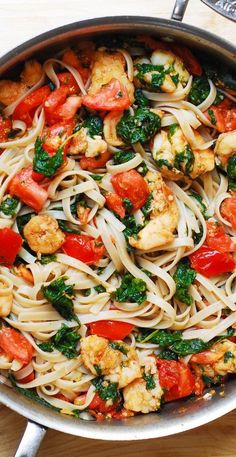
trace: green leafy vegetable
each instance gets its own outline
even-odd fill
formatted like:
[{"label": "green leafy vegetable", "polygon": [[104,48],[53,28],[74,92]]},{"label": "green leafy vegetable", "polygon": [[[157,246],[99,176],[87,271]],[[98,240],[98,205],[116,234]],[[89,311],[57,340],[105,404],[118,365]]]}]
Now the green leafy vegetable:
[{"label": "green leafy vegetable", "polygon": [[232,179],[236,179],[236,154],[234,154],[228,159],[227,168],[227,172],[228,176]]},{"label": "green leafy vegetable", "polygon": [[142,89],[139,88],[135,90],[135,95],[134,93],[135,99],[135,105],[138,105],[140,107],[148,107],[149,105],[149,101],[144,95]]},{"label": "green leafy vegetable", "polygon": [[109,346],[112,348],[121,352],[125,355],[127,355],[128,351],[124,345],[123,344],[116,341],[109,341]]},{"label": "green leafy vegetable", "polygon": [[156,159],[155,162],[158,168],[160,168],[160,169],[165,166],[168,170],[172,170],[173,168],[172,164],[169,163],[168,160],[164,159]]},{"label": "green leafy vegetable", "polygon": [[35,390],[34,389],[22,388],[17,386],[15,377],[11,374],[9,374],[8,377],[11,382],[14,389],[19,393],[23,395],[30,400],[36,401],[39,404],[47,407],[54,410],[55,411],[60,412],[60,409],[53,406],[48,402],[39,396]]},{"label": "green leafy vegetable", "polygon": [[105,292],[107,290],[101,285],[97,285],[99,286],[95,286],[94,288],[96,292],[101,293]]},{"label": "green leafy vegetable", "polygon": [[179,128],[179,124],[175,123],[174,123],[170,125],[168,130],[168,134],[171,138],[175,133],[177,128],[178,129]]},{"label": "green leafy vegetable", "polygon": [[139,342],[144,343],[148,342],[159,345],[159,346],[163,347],[167,347],[182,339],[182,333],[179,331],[159,330],[144,329],[140,329],[140,332],[136,339]]},{"label": "green leafy vegetable", "polygon": [[122,222],[126,227],[123,232],[124,235],[127,242],[128,247],[128,251],[133,251],[133,247],[129,245],[129,241],[128,240],[131,236],[137,239],[139,231],[143,228],[143,226],[139,224],[137,224],[133,215],[129,215],[124,218],[123,217]]},{"label": "green leafy vegetable", "polygon": [[83,125],[84,128],[87,128],[89,136],[93,138],[95,135],[99,135],[102,136],[103,130],[103,123],[100,117],[98,116],[91,116],[93,117],[88,117],[84,120]]},{"label": "green leafy vegetable", "polygon": [[49,352],[53,352],[54,348],[53,343],[50,341],[47,342],[39,343],[38,346],[42,351]]},{"label": "green leafy vegetable", "polygon": [[171,346],[171,350],[175,352],[178,356],[182,357],[186,356],[190,354],[194,354],[200,352],[201,352],[209,348],[209,343],[206,343],[202,340],[197,338],[195,339],[178,341]]},{"label": "green leafy vegetable", "polygon": [[1,211],[7,216],[15,216],[19,202],[19,201],[17,198],[13,197],[8,197],[4,200],[3,200],[0,206],[0,211]]},{"label": "green leafy vegetable", "polygon": [[134,115],[131,115],[127,110],[121,119],[118,123],[116,127],[117,134],[126,142],[130,144],[135,143],[139,141],[144,142],[148,141],[156,132],[160,130],[161,124],[161,120],[159,116],[146,108],[139,108],[134,111]]},{"label": "green leafy vegetable", "polygon": [[50,178],[54,175],[56,171],[60,168],[63,163],[63,148],[61,147],[58,149],[56,153],[52,156],[47,153],[43,148],[43,140],[39,137],[38,136],[35,142],[35,153],[33,161],[33,168],[35,172],[41,173],[46,177]]},{"label": "green leafy vegetable", "polygon": [[74,358],[78,356],[77,345],[81,337],[75,329],[72,329],[67,326],[68,325],[62,324],[61,328],[52,339],[52,342],[55,348],[68,358],[70,359]]},{"label": "green leafy vegetable", "polygon": [[213,125],[216,125],[217,121],[216,123],[216,119],[214,113],[212,109],[208,109],[208,113],[210,117],[210,120]]},{"label": "green leafy vegetable", "polygon": [[23,231],[24,227],[30,220],[35,214],[36,213],[29,213],[21,216],[18,216],[16,219],[17,226],[20,234],[23,238]]},{"label": "green leafy vegetable", "polygon": [[96,181],[101,181],[103,178],[103,176],[98,174],[90,174],[91,177]]},{"label": "green leafy vegetable", "polygon": [[183,172],[184,173],[188,174],[192,171],[195,158],[193,153],[192,150],[189,145],[187,145],[182,152],[176,154],[174,162],[174,167]]},{"label": "green leafy vegetable", "polygon": [[224,362],[227,363],[230,359],[235,357],[233,353],[229,351],[225,353],[224,356]]},{"label": "green leafy vegetable", "polygon": [[137,171],[143,176],[145,176],[147,174],[148,170],[148,169],[147,165],[145,161],[142,161],[138,167],[137,166]]},{"label": "green leafy vegetable", "polygon": [[158,355],[159,358],[163,360],[178,360],[178,357],[176,353],[168,349],[165,349],[161,351]]},{"label": "green leafy vegetable", "polygon": [[79,318],[75,315],[74,310],[73,300],[75,296],[74,295],[73,285],[68,285],[65,283],[66,277],[59,277],[53,281],[47,286],[42,286],[41,290],[43,291],[44,296],[52,305],[63,318],[67,320],[75,320],[79,323]]},{"label": "green leafy vegetable", "polygon": [[164,66],[162,65],[153,65],[148,63],[145,63],[141,64],[136,64],[135,67],[137,70],[135,77],[140,81],[143,86],[149,89],[155,90],[159,90],[163,84],[164,82],[165,77],[165,73]]},{"label": "green leafy vegetable", "polygon": [[81,233],[80,230],[73,228],[70,227],[66,221],[62,220],[58,220],[58,224],[61,230],[66,233],[80,234]]},{"label": "green leafy vegetable", "polygon": [[131,151],[118,151],[114,153],[113,157],[113,161],[115,165],[121,164],[127,162],[131,160],[135,157],[135,154]]},{"label": "green leafy vegetable", "polygon": [[175,298],[181,302],[186,304],[190,306],[192,303],[192,298],[189,293],[189,288],[191,284],[192,284],[196,277],[196,272],[194,269],[190,268],[188,262],[182,261],[178,263],[178,265],[173,277],[174,280],[176,284],[176,289]]},{"label": "green leafy vegetable", "polygon": [[178,85],[179,81],[180,77],[179,79],[179,74],[178,73],[172,76],[171,77],[172,80],[176,86]]},{"label": "green leafy vegetable", "polygon": [[[200,104],[208,97],[210,90],[209,82],[208,81],[207,77],[203,76],[201,77],[194,77],[191,89],[188,97],[189,101],[195,105],[199,105]],[[225,97],[224,94],[219,93],[218,91],[215,99],[213,103],[214,105],[218,105]]]},{"label": "green leafy vegetable", "polygon": [[91,382],[94,386],[97,392],[101,399],[106,401],[107,400],[111,399],[114,404],[119,398],[118,383],[107,381],[109,380],[104,380],[103,376],[92,380],[91,381]]},{"label": "green leafy vegetable", "polygon": [[102,374],[102,370],[100,365],[96,364],[95,363],[94,367],[98,376],[101,376]]},{"label": "green leafy vegetable", "polygon": [[146,382],[146,388],[147,390],[151,390],[155,388],[156,386],[156,384],[154,378],[152,374],[148,374],[148,375],[144,373],[143,376],[143,378]]},{"label": "green leafy vegetable", "polygon": [[42,255],[39,261],[42,265],[45,265],[54,261],[57,261],[57,259],[56,255],[52,255],[53,254],[49,255]]},{"label": "green leafy vegetable", "polygon": [[207,213],[207,208],[200,194],[199,194],[193,190],[191,190],[190,196],[192,197],[198,202],[200,210],[205,219],[209,218],[208,217],[206,213]]},{"label": "green leafy vegetable", "polygon": [[203,227],[201,226],[200,225],[199,232],[193,231],[192,238],[193,236],[194,245],[198,244],[202,238],[203,236]]},{"label": "green leafy vegetable", "polygon": [[236,181],[235,181],[231,179],[229,179],[228,182],[228,190],[230,190],[235,192],[236,190]]},{"label": "green leafy vegetable", "polygon": [[136,278],[131,275],[130,273],[127,273],[123,276],[121,284],[117,289],[115,293],[115,300],[119,302],[128,302],[141,304],[147,299],[147,295],[146,293],[147,287],[145,282],[141,279]]},{"label": "green leafy vegetable", "polygon": [[144,205],[141,209],[143,213],[146,220],[148,220],[150,217],[150,215],[152,208],[153,195],[154,194],[150,193]]},{"label": "green leafy vegetable", "polygon": [[133,204],[132,203],[128,198],[124,198],[123,200],[123,204],[125,208],[128,212],[131,212],[133,208]]}]

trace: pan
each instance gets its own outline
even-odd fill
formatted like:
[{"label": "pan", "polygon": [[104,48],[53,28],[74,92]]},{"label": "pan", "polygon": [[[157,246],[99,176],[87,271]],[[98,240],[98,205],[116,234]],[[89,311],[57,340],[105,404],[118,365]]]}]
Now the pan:
[{"label": "pan", "polygon": [[[34,457],[48,428],[78,436],[97,439],[123,441],[137,440],[162,437],[185,431],[200,426],[220,417],[236,408],[236,379],[232,378],[225,387],[222,394],[222,388],[216,388],[214,395],[209,394],[203,398],[199,398],[184,400],[165,405],[161,414],[155,413],[134,417],[121,421],[100,422],[90,421],[83,421],[70,416],[63,416],[32,401],[18,394],[12,389],[4,385],[0,385],[0,402],[28,419],[28,425],[14,457]],[[127,33],[139,33],[165,37],[170,40],[174,39],[200,51],[213,55],[216,60],[228,65],[236,67],[236,48],[229,43],[208,32],[181,22],[187,4],[186,0],[177,0],[170,20],[148,17],[128,16],[99,18],[73,23],[50,31],[28,41],[9,52],[0,59],[0,75],[8,73],[21,62],[35,54],[47,53],[83,37],[92,37],[96,39],[97,35]]]}]

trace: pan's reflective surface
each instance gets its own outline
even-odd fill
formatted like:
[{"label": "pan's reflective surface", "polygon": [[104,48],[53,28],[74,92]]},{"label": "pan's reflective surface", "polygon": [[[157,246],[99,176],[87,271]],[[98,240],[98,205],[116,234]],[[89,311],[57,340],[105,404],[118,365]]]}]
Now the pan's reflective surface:
[{"label": "pan's reflective surface", "polygon": [[[225,387],[225,396],[221,395],[221,387],[210,401],[196,398],[181,401],[170,404],[164,406],[160,413],[137,416],[123,421],[99,422],[91,422],[83,421],[67,416],[60,415],[20,396],[8,387],[0,385],[0,401],[4,404],[17,412],[34,421],[57,430],[76,435],[91,438],[113,440],[129,440],[153,438],[169,435],[202,425],[223,415],[232,410],[236,407],[236,397],[234,393],[236,385],[236,379],[232,379]],[[65,26],[40,36],[20,46],[0,59],[1,70],[0,74],[10,70],[30,56],[36,53],[48,53],[49,46],[54,53],[60,46],[66,46],[69,42],[81,37],[107,33],[134,33],[139,32],[155,35],[162,35],[170,39],[175,38],[186,43],[190,47],[197,48],[214,56],[215,59],[236,66],[236,51],[234,47],[212,35],[193,27],[166,20],[160,20],[151,18],[129,17],[117,17],[115,18],[103,18]]]}]

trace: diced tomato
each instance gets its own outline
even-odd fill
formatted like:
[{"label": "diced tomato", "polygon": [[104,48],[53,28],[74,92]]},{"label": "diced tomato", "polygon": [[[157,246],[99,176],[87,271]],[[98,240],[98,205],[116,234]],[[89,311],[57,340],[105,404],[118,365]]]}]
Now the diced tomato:
[{"label": "diced tomato", "polygon": [[4,119],[2,118],[4,117],[0,116],[0,142],[5,142],[9,140],[8,135],[12,128],[12,123],[11,119],[7,118],[8,119]]},{"label": "diced tomato", "polygon": [[116,193],[122,198],[128,198],[131,202],[133,206],[133,212],[134,212],[141,208],[145,203],[149,195],[149,191],[148,186],[145,180],[136,170],[132,169],[132,170],[125,172],[120,173],[113,175],[111,179],[111,183]]},{"label": "diced tomato", "polygon": [[163,360],[158,359],[157,361],[159,377],[161,387],[167,390],[164,395],[164,398],[166,402],[189,396],[193,392],[194,388],[194,378],[189,367],[183,361]]},{"label": "diced tomato", "polygon": [[69,94],[72,95],[78,94],[80,91],[80,89],[73,75],[69,72],[61,72],[63,73],[58,73],[57,76],[61,84],[62,85],[67,86],[69,90]]},{"label": "diced tomato", "polygon": [[98,238],[97,240],[88,235],[66,234],[66,239],[62,247],[63,251],[68,255],[77,259],[87,264],[88,265],[93,264],[102,258],[105,253],[105,248],[102,242]]},{"label": "diced tomato", "polygon": [[95,335],[109,339],[114,340],[122,340],[126,338],[132,331],[134,329],[134,325],[125,322],[108,320],[100,320],[102,321],[98,321],[88,324],[90,332],[90,334]]},{"label": "diced tomato", "polygon": [[87,95],[83,97],[82,104],[91,109],[105,111],[103,110],[114,111],[121,111],[126,109],[131,106],[131,102],[127,90],[117,79],[113,78],[108,84],[102,86],[100,90],[94,95]]},{"label": "diced tomato", "polygon": [[17,382],[21,384],[25,384],[30,382],[34,380],[35,378],[35,374],[33,370],[30,374],[23,378],[18,380]]},{"label": "diced tomato", "polygon": [[64,395],[60,393],[59,393],[55,395],[55,398],[68,402],[70,402],[70,400]]},{"label": "diced tomato", "polygon": [[231,254],[221,252],[215,249],[210,248],[206,245],[202,245],[199,249],[189,256],[191,264],[191,267],[201,274],[209,278],[225,273],[234,271],[235,266],[235,262]]},{"label": "diced tomato", "polygon": [[[217,106],[212,105],[205,113],[204,111],[205,116],[213,123],[214,127],[220,132],[225,132],[226,125],[225,124],[225,115],[224,110],[221,109]],[[211,115],[210,117],[209,111],[212,111]],[[212,122],[212,117],[215,120]]]},{"label": "diced tomato", "polygon": [[217,106],[219,109],[224,110],[228,110],[232,107],[232,103],[233,103],[229,98],[225,97]]},{"label": "diced tomato", "polygon": [[224,200],[221,205],[221,212],[222,216],[232,224],[233,229],[236,229],[236,194],[233,194],[231,197]]},{"label": "diced tomato", "polygon": [[37,212],[41,211],[47,199],[48,195],[46,190],[41,187],[38,183],[33,180],[32,175],[32,168],[33,167],[29,166],[23,169],[14,176],[10,182],[9,187],[9,193],[14,196],[16,196],[27,205],[33,208]]},{"label": "diced tomato", "polygon": [[11,228],[6,227],[0,229],[0,265],[10,266],[14,264],[15,259],[21,248],[23,240],[22,239],[20,235],[12,230]]},{"label": "diced tomato", "polygon": [[91,171],[98,168],[103,168],[106,164],[106,163],[111,157],[111,153],[108,151],[103,151],[97,158],[95,157],[83,157],[80,161],[80,165],[82,169]]},{"label": "diced tomato", "polygon": [[109,192],[105,195],[106,203],[107,207],[112,211],[116,213],[120,218],[124,218],[125,216],[125,209],[124,207],[122,198],[118,195],[115,193]]},{"label": "diced tomato", "polygon": [[234,108],[228,109],[223,106],[227,106],[228,102],[224,101],[228,99],[223,100],[218,106],[213,106],[213,105],[204,113],[209,120],[211,120],[211,116],[209,115],[209,111],[211,110],[215,119],[215,127],[220,133],[225,132],[232,131],[236,129],[236,108]]},{"label": "diced tomato", "polygon": [[0,332],[0,347],[8,357],[9,356],[12,360],[15,359],[26,365],[31,361],[33,354],[33,347],[29,342],[22,334],[15,330],[15,329],[3,326]]},{"label": "diced tomato", "polygon": [[206,222],[207,228],[206,243],[210,248],[215,249],[223,253],[226,253],[231,252],[236,250],[236,246],[234,242],[232,240],[229,235],[226,234],[222,225],[218,223],[211,221]]},{"label": "diced tomato", "polygon": [[170,46],[172,51],[183,60],[184,64],[191,75],[197,76],[201,76],[202,74],[202,68],[200,63],[190,50],[190,49],[182,45],[178,44],[172,44],[171,42]]},{"label": "diced tomato", "polygon": [[136,414],[133,411],[129,410],[125,409],[127,408],[123,408],[119,411],[116,411],[112,413],[112,418],[115,419],[120,420],[125,419],[129,417],[132,417]]},{"label": "diced tomato", "polygon": [[226,126],[225,130],[226,132],[235,130],[236,128],[236,108],[232,108],[232,109],[226,111],[225,116],[225,126]]},{"label": "diced tomato", "polygon": [[108,406],[106,401],[101,399],[97,392],[95,395],[92,401],[89,406],[90,409],[96,410],[99,412],[103,413],[107,413],[113,410],[114,409],[114,405]]},{"label": "diced tomato", "polygon": [[24,98],[17,106],[14,111],[12,116],[14,120],[19,120],[17,119],[24,121],[29,128],[32,124],[32,119],[35,109],[42,104],[43,104],[50,93],[50,89],[48,85],[46,85],[36,90]]},{"label": "diced tomato", "polygon": [[[43,132],[42,137],[45,138],[43,145],[44,150],[48,152],[49,155],[52,155],[57,152],[58,148],[61,146],[65,139],[72,135],[75,125],[75,121],[72,119],[65,121],[59,122],[49,127],[46,127]],[[69,145],[69,140],[63,148],[64,154],[65,154],[67,150]]]},{"label": "diced tomato", "polygon": [[59,107],[65,103],[67,96],[69,92],[69,87],[65,86],[61,86],[50,93],[50,94],[46,99],[44,103],[44,107],[46,120],[50,125],[54,124],[58,122],[58,119],[56,115],[56,112]]}]

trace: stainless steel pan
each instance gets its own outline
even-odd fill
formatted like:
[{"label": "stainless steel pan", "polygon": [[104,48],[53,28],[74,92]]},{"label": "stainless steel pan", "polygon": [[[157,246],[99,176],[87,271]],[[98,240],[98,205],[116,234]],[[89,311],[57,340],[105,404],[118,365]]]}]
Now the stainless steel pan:
[{"label": "stainless steel pan", "polygon": [[[60,415],[33,402],[23,397],[4,385],[0,385],[0,401],[6,406],[27,418],[29,422],[15,457],[34,457],[43,438],[47,427],[67,433],[83,437],[107,440],[136,440],[161,437],[185,431],[209,422],[227,413],[236,407],[236,396],[234,392],[236,387],[236,379],[231,379],[225,387],[225,396],[220,396],[220,387],[210,401],[195,399],[183,400],[165,405],[160,413],[137,416],[123,421],[99,422],[91,422],[79,420],[68,416]],[[174,38],[185,43],[189,46],[210,54],[216,59],[236,67],[236,48],[229,43],[210,33],[180,22],[183,16],[188,1],[181,0],[176,2],[171,20],[146,17],[125,16],[119,17],[109,17],[79,22],[64,26],[43,34],[19,46],[0,59],[0,75],[8,72],[19,63],[36,53],[46,53],[59,48],[69,42],[74,41],[82,37],[93,36],[109,33],[144,33],[152,35]]]}]

